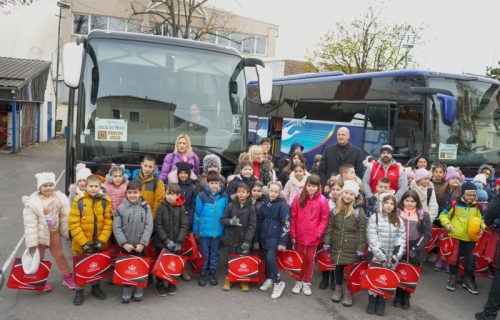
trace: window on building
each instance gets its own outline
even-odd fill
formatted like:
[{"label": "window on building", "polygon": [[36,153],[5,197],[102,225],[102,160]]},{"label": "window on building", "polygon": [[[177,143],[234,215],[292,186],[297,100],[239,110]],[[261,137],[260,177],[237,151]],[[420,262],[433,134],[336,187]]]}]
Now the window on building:
[{"label": "window on building", "polygon": [[108,17],[104,16],[92,16],[91,19],[91,30],[99,29],[103,30],[107,30],[108,28]]},{"label": "window on building", "polygon": [[84,35],[88,34],[89,30],[89,15],[78,14],[74,14],[73,17],[73,34]]},{"label": "window on building", "polygon": [[230,46],[230,33],[222,31],[218,31],[217,34],[217,44],[223,46]]},{"label": "window on building", "polygon": [[162,31],[163,25],[160,23],[150,23],[150,25],[149,30],[148,30],[150,34],[157,35],[162,35]]},{"label": "window on building", "polygon": [[255,51],[255,36],[251,35],[245,35],[242,45],[243,46],[242,51],[243,53],[248,54],[253,54]]},{"label": "window on building", "polygon": [[142,27],[142,22],[138,20],[130,20],[126,25],[126,31],[129,32],[133,32],[140,33],[142,30],[141,25]]},{"label": "window on building", "polygon": [[217,43],[217,34],[213,31],[211,31],[215,34],[204,34],[203,39],[203,41],[211,43]]},{"label": "window on building", "polygon": [[235,49],[240,52],[241,52],[242,43],[243,35],[239,33],[233,33],[232,32],[231,37],[230,47]]},{"label": "window on building", "polygon": [[112,112],[113,119],[120,119],[121,117],[120,110],[116,109],[113,109]]},{"label": "window on building", "polygon": [[113,17],[108,17],[109,21],[108,28],[108,30],[115,31],[125,31],[126,24],[126,20]]},{"label": "window on building", "polygon": [[130,122],[138,122],[140,121],[139,112],[135,112],[131,111],[129,115],[129,118]]},{"label": "window on building", "polygon": [[256,41],[255,54],[260,55],[266,55],[267,53],[267,37],[260,36],[256,36]]}]

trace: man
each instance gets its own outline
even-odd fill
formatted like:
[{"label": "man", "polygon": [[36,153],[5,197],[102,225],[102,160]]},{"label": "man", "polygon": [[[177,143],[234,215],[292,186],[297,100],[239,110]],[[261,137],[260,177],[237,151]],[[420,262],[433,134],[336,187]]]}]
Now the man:
[{"label": "man", "polygon": [[318,169],[319,174],[321,178],[321,184],[326,187],[325,192],[327,192],[327,182],[331,175],[339,173],[339,169],[342,165],[349,164],[353,165],[357,176],[361,177],[364,171],[363,158],[360,149],[349,143],[350,135],[348,128],[342,127],[337,130],[337,143],[329,146],[324,150]]},{"label": "man", "polygon": [[380,150],[380,157],[378,161],[374,162],[372,166],[367,167],[363,177],[363,181],[366,200],[370,199],[376,191],[376,187],[379,179],[386,177],[390,182],[390,189],[395,191],[395,196],[398,202],[399,201],[408,188],[408,183],[406,174],[403,167],[393,159],[393,147],[389,145],[383,145]]},{"label": "man", "polygon": [[189,110],[191,117],[191,121],[194,123],[207,128],[211,126],[212,125],[211,121],[201,115],[202,111],[200,107],[196,104],[192,104],[191,106],[190,104]]}]

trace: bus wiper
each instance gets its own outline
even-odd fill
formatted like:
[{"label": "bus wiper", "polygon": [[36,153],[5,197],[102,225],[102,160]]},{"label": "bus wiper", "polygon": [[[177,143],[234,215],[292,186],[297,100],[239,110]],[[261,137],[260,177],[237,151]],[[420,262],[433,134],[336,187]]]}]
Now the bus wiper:
[{"label": "bus wiper", "polygon": [[117,159],[124,158],[132,156],[148,154],[152,154],[156,155],[160,154],[164,154],[164,152],[155,152],[147,151],[149,152],[137,150],[125,150],[123,151],[128,153],[126,153],[113,155],[108,156],[96,157],[92,158],[94,162],[100,162],[109,160],[113,159]]},{"label": "bus wiper", "polygon": [[192,145],[192,147],[199,148],[207,151],[218,156],[223,159],[234,165],[238,164],[237,163],[237,161],[226,156],[221,153],[214,150],[215,149],[221,149],[223,148],[207,146],[197,145]]}]

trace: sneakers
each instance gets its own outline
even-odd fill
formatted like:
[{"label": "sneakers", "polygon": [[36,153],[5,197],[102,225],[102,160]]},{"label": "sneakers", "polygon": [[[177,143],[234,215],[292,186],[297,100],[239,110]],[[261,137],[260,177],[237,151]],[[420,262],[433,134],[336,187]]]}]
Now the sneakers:
[{"label": "sneakers", "polygon": [[307,296],[311,296],[312,295],[311,284],[309,283],[303,283],[302,290],[303,294]]},{"label": "sneakers", "polygon": [[244,292],[248,292],[250,291],[250,287],[248,282],[242,282],[240,283],[241,289],[241,291]]},{"label": "sneakers", "polygon": [[202,271],[198,279],[198,285],[203,287],[204,286],[206,285],[207,279],[207,275],[206,271]]},{"label": "sneakers", "polygon": [[230,282],[228,277],[226,276],[224,280],[224,283],[222,289],[225,291],[230,291],[231,287],[231,282]]},{"label": "sneakers", "polygon": [[272,289],[273,283],[272,279],[266,279],[259,288],[262,291],[266,291],[270,289],[271,287]]},{"label": "sneakers", "polygon": [[216,272],[214,271],[210,271],[209,274],[209,281],[210,285],[214,286],[218,285],[218,282],[216,276]]},{"label": "sneakers", "polygon": [[47,281],[47,283],[46,281],[42,290],[44,292],[48,292],[52,291],[53,288],[51,284]]},{"label": "sneakers", "polygon": [[95,297],[99,300],[104,300],[106,299],[106,295],[102,290],[100,287],[100,283],[91,286],[91,295]]},{"label": "sneakers", "polygon": [[272,299],[276,299],[280,297],[282,294],[285,287],[285,282],[283,281],[278,282],[280,283],[275,283],[273,289],[271,296]]},{"label": "sneakers", "polygon": [[75,294],[73,302],[74,305],[81,305],[83,303],[84,297],[84,289],[76,289],[75,292]]},{"label": "sneakers", "polygon": [[343,293],[343,287],[340,285],[336,285],[335,288],[335,290],[331,298],[333,302],[338,303],[341,301]]},{"label": "sneakers", "polygon": [[123,287],[123,291],[122,295],[121,302],[125,304],[130,302],[132,297],[132,288],[128,286],[124,286],[126,287]]},{"label": "sneakers", "polygon": [[434,265],[434,270],[437,271],[441,271],[443,267],[443,260],[438,257]]},{"label": "sneakers", "polygon": [[465,276],[464,279],[462,286],[464,288],[470,293],[474,295],[478,295],[479,293],[477,289],[477,286],[473,277],[469,276]]},{"label": "sneakers", "polygon": [[158,280],[156,285],[155,290],[158,296],[164,297],[167,296],[168,292],[167,288],[164,285],[163,280]]},{"label": "sneakers", "polygon": [[449,279],[448,279],[446,288],[449,292],[450,291],[454,292],[456,289],[457,276],[455,275],[451,275],[450,273]]},{"label": "sneakers", "polygon": [[141,287],[136,287],[134,293],[132,297],[132,300],[137,302],[142,301],[143,297],[143,288]]},{"label": "sneakers", "polygon": [[176,285],[169,283],[167,285],[167,291],[168,295],[175,295],[177,292]]},{"label": "sneakers", "polygon": [[76,286],[75,282],[74,281],[73,276],[71,273],[69,274],[63,278],[63,283],[62,281],[63,286],[65,286],[69,288],[70,290],[74,290]]},{"label": "sneakers", "polygon": [[295,294],[299,294],[302,290],[304,283],[301,281],[296,281],[294,286],[291,291]]}]

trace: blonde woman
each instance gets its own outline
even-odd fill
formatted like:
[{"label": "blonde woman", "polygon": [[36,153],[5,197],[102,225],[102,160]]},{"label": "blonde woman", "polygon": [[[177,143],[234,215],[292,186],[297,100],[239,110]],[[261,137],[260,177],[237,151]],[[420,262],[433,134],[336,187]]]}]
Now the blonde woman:
[{"label": "blonde woman", "polygon": [[250,147],[248,152],[250,160],[253,165],[254,169],[254,174],[257,178],[259,180],[265,185],[272,181],[276,181],[276,175],[273,169],[273,163],[265,158],[264,160],[263,149],[261,145],[254,145]]},{"label": "blonde woman", "polygon": [[[160,177],[166,184],[170,179],[169,178],[176,176],[177,168],[177,163],[182,162],[187,162],[193,164],[192,176],[191,178],[195,181],[200,172],[200,161],[198,155],[192,150],[191,141],[188,135],[183,133],[177,137],[174,150],[172,153],[168,153],[165,157],[163,163],[161,171]],[[175,172],[172,174],[170,173]]]}]

